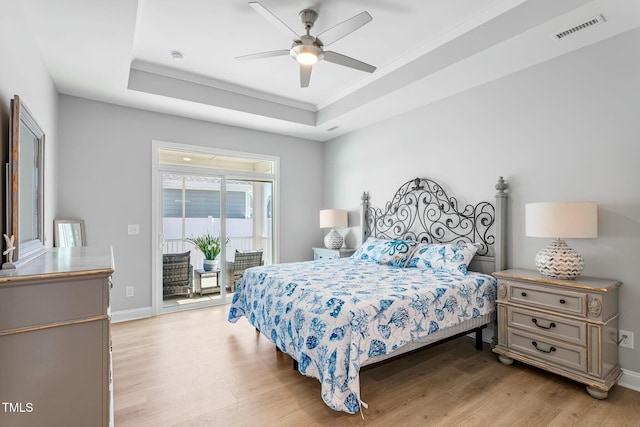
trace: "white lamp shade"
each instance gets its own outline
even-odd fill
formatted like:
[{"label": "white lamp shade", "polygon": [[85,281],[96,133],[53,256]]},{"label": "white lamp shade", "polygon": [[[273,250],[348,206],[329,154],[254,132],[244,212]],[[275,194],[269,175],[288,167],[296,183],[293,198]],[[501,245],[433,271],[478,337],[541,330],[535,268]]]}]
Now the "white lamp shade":
[{"label": "white lamp shade", "polygon": [[320,211],[320,228],[344,228],[348,226],[348,214],[346,210],[336,209],[327,209]]},{"label": "white lamp shade", "polygon": [[597,237],[597,204],[594,202],[542,202],[540,203],[530,203],[525,205],[526,227],[526,235],[530,237],[569,238],[593,238]]}]

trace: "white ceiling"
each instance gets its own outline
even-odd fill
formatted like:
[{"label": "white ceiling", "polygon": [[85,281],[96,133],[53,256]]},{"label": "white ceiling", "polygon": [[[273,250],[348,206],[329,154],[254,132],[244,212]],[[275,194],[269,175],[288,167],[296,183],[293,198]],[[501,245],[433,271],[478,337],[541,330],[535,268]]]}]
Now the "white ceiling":
[{"label": "white ceiling", "polygon": [[[318,140],[326,140],[435,101],[640,26],[640,0],[303,0],[260,0],[261,4],[300,34],[304,32],[297,13],[306,8],[313,8],[320,14],[311,34],[317,34],[366,9],[374,20],[330,46],[332,50],[378,67],[372,75],[324,61],[314,65],[309,88],[300,88],[297,63],[287,56],[237,62],[234,57],[258,52],[289,48],[292,42],[242,0],[20,0],[28,22],[42,53],[43,59],[60,93],[187,117]],[[607,22],[557,40],[551,36],[602,14]],[[177,62],[170,57],[173,49],[184,53],[184,60]]]}]

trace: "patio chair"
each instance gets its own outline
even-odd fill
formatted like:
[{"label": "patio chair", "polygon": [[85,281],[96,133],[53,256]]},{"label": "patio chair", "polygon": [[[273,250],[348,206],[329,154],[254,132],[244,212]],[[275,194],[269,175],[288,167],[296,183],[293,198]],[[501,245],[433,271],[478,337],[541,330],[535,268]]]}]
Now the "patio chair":
[{"label": "patio chair", "polygon": [[242,251],[236,250],[235,253],[234,261],[228,263],[229,267],[229,274],[230,288],[231,292],[235,292],[236,286],[238,282],[242,277],[245,270],[251,267],[260,266],[264,264],[262,257],[263,253],[262,249],[258,250],[252,251]]},{"label": "patio chair", "polygon": [[173,254],[163,254],[163,297],[178,295],[184,295],[191,296],[193,287],[193,268],[190,262],[190,251],[186,252]]}]

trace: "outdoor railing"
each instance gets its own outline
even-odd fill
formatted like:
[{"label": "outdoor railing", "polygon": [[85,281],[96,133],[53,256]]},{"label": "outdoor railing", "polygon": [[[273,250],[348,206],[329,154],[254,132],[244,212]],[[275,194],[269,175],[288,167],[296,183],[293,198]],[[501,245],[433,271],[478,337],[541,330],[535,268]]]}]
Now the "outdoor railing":
[{"label": "outdoor railing", "polygon": [[[261,246],[254,247],[254,236],[247,236],[245,237],[233,237],[229,239],[229,243],[226,248],[227,260],[233,261],[235,250],[252,250],[263,249],[263,259],[266,264],[270,264],[272,260],[271,238],[264,237],[259,240],[263,241]],[[201,251],[199,250],[191,243],[181,239],[164,239],[163,253],[179,253],[191,251],[190,263],[197,269],[202,268],[204,257]]]}]

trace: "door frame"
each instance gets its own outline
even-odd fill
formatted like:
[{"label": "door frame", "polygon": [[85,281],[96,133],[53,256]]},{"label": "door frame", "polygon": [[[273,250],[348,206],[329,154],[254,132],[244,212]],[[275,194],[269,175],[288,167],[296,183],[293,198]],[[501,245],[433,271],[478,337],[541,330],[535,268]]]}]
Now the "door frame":
[{"label": "door frame", "polygon": [[[273,263],[279,263],[280,254],[279,175],[279,157],[253,153],[186,144],[157,140],[152,140],[151,148],[152,168],[151,186],[152,196],[152,207],[151,264],[151,301],[152,315],[201,308],[214,305],[213,302],[201,302],[169,307],[164,307],[161,289],[162,279],[162,251],[163,247],[162,226],[162,175],[168,172],[179,173],[189,175],[209,176],[221,178],[221,210],[226,208],[225,192],[227,180],[238,180],[271,182],[273,187],[272,202],[272,209]],[[190,166],[170,165],[159,165],[159,153],[160,149],[167,149],[195,153],[269,161],[273,162],[274,169],[272,174]],[[221,221],[221,235],[226,235],[226,221]],[[226,248],[223,244],[221,255],[221,259],[226,259]]]}]

